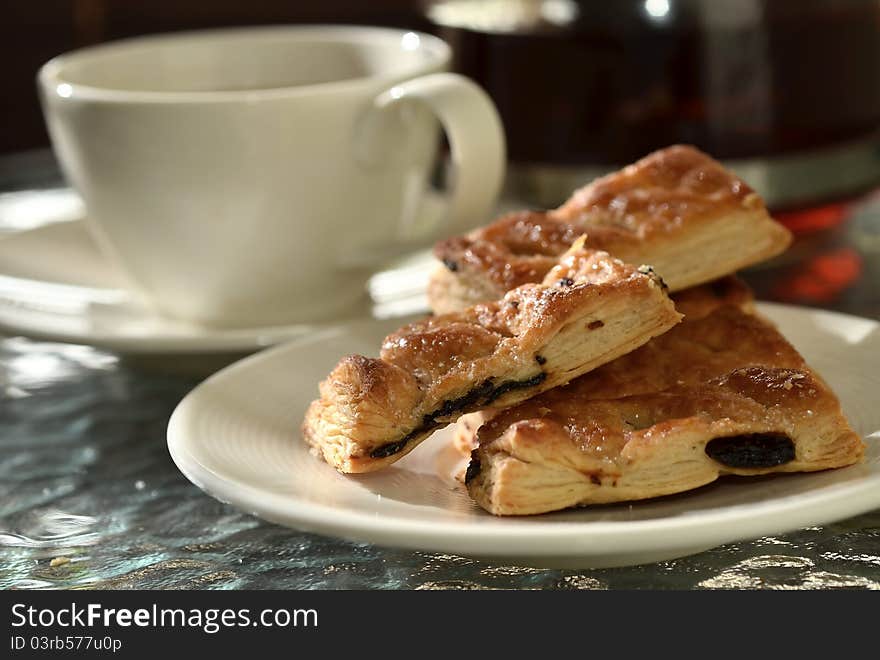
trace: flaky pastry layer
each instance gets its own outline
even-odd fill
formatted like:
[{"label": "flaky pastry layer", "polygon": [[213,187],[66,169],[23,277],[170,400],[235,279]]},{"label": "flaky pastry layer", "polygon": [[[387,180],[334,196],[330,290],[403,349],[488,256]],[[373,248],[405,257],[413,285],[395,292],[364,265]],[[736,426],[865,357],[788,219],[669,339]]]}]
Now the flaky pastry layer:
[{"label": "flaky pastry layer", "polygon": [[[684,316],[681,323],[632,352],[597,368],[574,383],[582,397],[611,398],[658,391],[676,385],[699,383],[722,375],[742,364],[744,354],[751,353],[759,363],[785,360],[785,364],[801,364],[800,358],[787,343],[767,342],[765,323],[741,312],[752,313],[754,306],[754,294],[743,281],[731,275],[711,283],[684,290],[671,296],[678,312]],[[452,442],[462,454],[469,455],[476,446],[477,431],[495,412],[486,410],[463,415],[455,424]]]},{"label": "flaky pastry layer", "polygon": [[708,483],[725,474],[748,475],[819,470],[849,465],[861,459],[864,444],[846,422],[836,396],[778,331],[768,323],[733,306],[721,306],[701,319],[686,321],[638,350],[564,386],[494,415],[479,428],[466,480],[469,493],[484,509],[498,515],[534,514],[582,505],[635,500],[686,491]]},{"label": "flaky pastry layer", "polygon": [[509,292],[496,302],[476,305],[466,311],[433,317],[408,325],[385,339],[378,359],[355,355],[344,358],[320,386],[320,398],[310,405],[302,429],[304,437],[326,461],[342,472],[363,472],[378,469],[401,458],[435,430],[467,412],[483,409],[504,409],[541,392],[563,384],[634,349],[676,324],[680,319],[660,280],[649,269],[632,267],[602,252],[586,249],[578,242],[538,284],[526,284]]},{"label": "flaky pastry layer", "polygon": [[597,180],[575,192],[566,203],[556,210],[515,212],[471,233],[439,242],[433,251],[440,262],[429,283],[429,301],[434,312],[443,313],[465,308],[482,301],[498,299],[505,292],[525,283],[540,281],[577,237],[587,234],[586,247],[603,250],[631,264],[650,263],[673,292],[713,280],[781,253],[792,240],[789,232],[769,216],[760,196],[716,161],[692,147],[677,145],[653,153],[636,163]]}]

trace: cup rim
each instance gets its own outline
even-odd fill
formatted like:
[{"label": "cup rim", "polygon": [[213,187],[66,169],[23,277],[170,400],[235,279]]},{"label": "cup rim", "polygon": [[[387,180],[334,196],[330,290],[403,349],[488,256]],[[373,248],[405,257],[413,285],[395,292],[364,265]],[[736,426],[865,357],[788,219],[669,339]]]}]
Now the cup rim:
[{"label": "cup rim", "polygon": [[[47,94],[65,100],[83,100],[112,102],[169,103],[192,103],[246,101],[273,98],[303,96],[320,92],[336,92],[376,84],[390,84],[429,73],[451,61],[451,47],[437,36],[414,30],[387,27],[337,24],[309,24],[305,25],[273,25],[206,29],[145,35],[115,40],[62,53],[43,64],[37,72],[38,83]],[[227,36],[245,36],[249,34],[258,37],[286,33],[297,36],[322,34],[333,39],[346,38],[364,43],[399,40],[408,32],[419,36],[419,46],[433,56],[421,63],[389,71],[347,79],[299,85],[239,90],[196,90],[186,91],[130,90],[84,84],[65,79],[64,72],[67,67],[83,58],[93,57],[97,54],[189,39],[210,39]]]}]

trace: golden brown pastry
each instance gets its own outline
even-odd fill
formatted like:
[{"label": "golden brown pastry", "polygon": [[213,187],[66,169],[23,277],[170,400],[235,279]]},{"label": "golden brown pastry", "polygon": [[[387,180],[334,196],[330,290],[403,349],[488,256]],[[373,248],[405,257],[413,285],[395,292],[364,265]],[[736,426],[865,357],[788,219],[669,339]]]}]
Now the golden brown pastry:
[{"label": "golden brown pastry", "polygon": [[321,397],[310,405],[302,429],[305,438],[328,462],[342,472],[363,472],[378,469],[401,458],[439,427],[465,413],[482,409],[502,409],[557,386],[634,349],[676,324],[680,318],[659,279],[647,268],[634,268],[602,252],[584,249],[579,241],[538,284],[527,284],[510,291],[499,301],[477,305],[463,312],[434,317],[406,326],[384,340],[379,360],[356,355],[344,358],[320,386]]},{"label": "golden brown pastry", "polygon": [[711,482],[724,474],[749,475],[820,470],[853,464],[862,457],[863,445],[842,414],[838,400],[821,378],[811,371],[794,348],[767,321],[726,304],[702,318],[688,320],[634,352],[568,384],[495,415],[478,429],[475,449],[465,478],[469,493],[485,510],[498,515],[535,514],[580,505],[636,500],[685,491]]},{"label": "golden brown pastry", "polygon": [[545,212],[515,212],[469,234],[442,241],[435,246],[435,255],[442,263],[433,274],[428,288],[429,301],[436,314],[459,310],[485,300],[496,300],[505,292],[525,283],[540,281],[577,237],[587,234],[586,247],[604,250],[628,263],[650,263],[673,292],[713,280],[781,253],[790,244],[791,234],[769,216],[760,197],[742,181],[705,154],[689,146],[673,146],[651,154],[636,163],[597,180],[579,190],[560,208]]},{"label": "golden brown pastry", "polygon": [[[762,341],[764,324],[738,312],[753,312],[754,294],[743,281],[733,275],[708,284],[684,290],[671,296],[677,310],[684,317],[681,323],[632,352],[599,367],[575,382],[583,397],[612,398],[657,391],[676,385],[699,383],[724,374],[742,364],[742,353],[750,350],[759,362],[788,357],[791,364],[800,360],[796,353],[779,353],[786,350],[778,345],[767,345]],[[464,415],[457,421],[452,437],[453,444],[461,453],[469,455],[476,446],[476,434],[481,425],[493,417],[494,411],[478,411]],[[725,306],[733,309],[718,311]]]}]

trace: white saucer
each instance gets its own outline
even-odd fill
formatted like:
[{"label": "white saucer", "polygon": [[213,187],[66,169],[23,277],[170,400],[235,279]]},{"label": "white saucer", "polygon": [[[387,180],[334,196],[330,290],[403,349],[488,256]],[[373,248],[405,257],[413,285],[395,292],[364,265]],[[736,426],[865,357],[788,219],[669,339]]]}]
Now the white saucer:
[{"label": "white saucer", "polygon": [[[54,223],[0,237],[0,333],[19,335],[37,339],[90,345],[127,354],[198,354],[250,352],[320,330],[324,325],[308,324],[228,329],[211,328],[163,317],[157,314],[130,289],[122,272],[100,252],[81,220]],[[420,254],[376,276],[370,286],[374,301],[365,293],[363,305],[350,311],[350,318],[333,322],[340,323],[363,318],[398,316],[425,308],[424,297],[413,294],[413,290],[423,290],[429,266],[427,254]]]},{"label": "white saucer", "polygon": [[328,330],[240,361],[203,382],[180,403],[169,422],[168,443],[173,459],[188,478],[211,495],[269,521],[309,531],[390,546],[489,558],[505,562],[558,567],[601,567],[645,563],[688,555],[725,543],[785,532],[852,516],[880,506],[880,411],[876,394],[880,386],[880,323],[830,312],[761,303],[759,309],[774,321],[841,397],[846,415],[869,446],[863,464],[827,472],[746,479],[729,478],[687,494],[624,505],[609,505],[525,518],[496,518],[475,506],[452,477],[461,460],[450,448],[446,429],[389,469],[368,475],[343,476],[310,454],[298,431],[306,406],[317,394],[317,384],[344,353],[374,354],[383,336],[400,322],[368,321]]}]

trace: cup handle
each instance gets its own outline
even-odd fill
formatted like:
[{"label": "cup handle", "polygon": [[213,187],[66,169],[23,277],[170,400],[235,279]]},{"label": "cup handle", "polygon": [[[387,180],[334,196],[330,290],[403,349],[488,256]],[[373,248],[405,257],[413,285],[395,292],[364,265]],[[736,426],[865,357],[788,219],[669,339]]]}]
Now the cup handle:
[{"label": "cup handle", "polygon": [[372,108],[381,115],[399,105],[412,102],[420,103],[430,109],[440,121],[449,141],[454,170],[450,203],[444,217],[429,225],[420,228],[418,238],[423,240],[439,238],[441,233],[450,236],[468,231],[487,218],[495,205],[503,181],[506,158],[505,136],[499,115],[489,96],[476,84],[466,77],[452,73],[435,73],[399,83],[376,97]]}]

